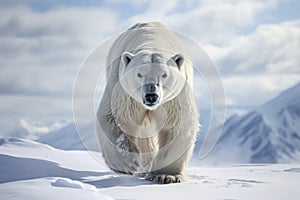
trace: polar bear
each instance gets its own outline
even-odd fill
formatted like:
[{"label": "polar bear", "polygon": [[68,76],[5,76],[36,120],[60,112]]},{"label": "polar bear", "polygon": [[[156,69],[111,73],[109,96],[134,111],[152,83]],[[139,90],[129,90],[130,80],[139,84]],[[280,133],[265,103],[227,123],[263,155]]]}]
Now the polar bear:
[{"label": "polar bear", "polygon": [[116,172],[126,174],[137,174],[145,176],[145,179],[159,183],[177,183],[185,180],[185,169],[193,151],[195,138],[198,131],[198,114],[193,89],[193,69],[188,52],[182,43],[176,35],[159,22],[149,22],[147,23],[138,23],[119,36],[111,46],[107,59],[107,83],[97,114],[97,133],[104,159],[109,168]]}]

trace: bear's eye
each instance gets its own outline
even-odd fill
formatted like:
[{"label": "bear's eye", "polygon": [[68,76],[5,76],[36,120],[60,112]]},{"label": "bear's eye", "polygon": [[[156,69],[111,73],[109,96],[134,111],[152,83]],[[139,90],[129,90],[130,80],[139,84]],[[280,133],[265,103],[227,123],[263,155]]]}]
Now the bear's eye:
[{"label": "bear's eye", "polygon": [[140,72],[139,74],[138,72],[137,77],[142,78],[143,76]]},{"label": "bear's eye", "polygon": [[162,76],[162,78],[166,78],[167,77],[167,73],[163,73]]}]

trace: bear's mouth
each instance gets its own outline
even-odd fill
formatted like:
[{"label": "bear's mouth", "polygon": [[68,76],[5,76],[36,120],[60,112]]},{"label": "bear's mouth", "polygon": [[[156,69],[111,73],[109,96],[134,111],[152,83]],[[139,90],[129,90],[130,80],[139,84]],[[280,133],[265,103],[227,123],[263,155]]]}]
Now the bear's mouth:
[{"label": "bear's mouth", "polygon": [[145,105],[151,107],[157,104],[155,103],[145,103]]}]

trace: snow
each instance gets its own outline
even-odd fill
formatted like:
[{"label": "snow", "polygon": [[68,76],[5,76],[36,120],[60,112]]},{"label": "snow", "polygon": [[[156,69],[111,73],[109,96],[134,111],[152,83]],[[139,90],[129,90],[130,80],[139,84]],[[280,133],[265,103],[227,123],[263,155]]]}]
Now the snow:
[{"label": "snow", "polygon": [[1,138],[0,143],[0,195],[1,199],[10,200],[24,200],[41,199],[50,200],[73,199],[105,200],[116,199],[120,200],[139,199],[147,200],[160,199],[203,199],[207,200],[212,199],[221,199],[225,200],[234,199],[269,199],[276,200],[287,198],[292,200],[300,199],[300,192],[298,188],[300,184],[300,165],[294,164],[258,164],[236,165],[217,167],[208,167],[190,166],[187,171],[188,181],[184,183],[164,185],[154,184],[139,177],[118,175],[107,169],[98,153],[83,151],[66,151],[53,148],[47,145],[18,138]]},{"label": "snow", "polygon": [[63,187],[82,189],[86,189],[87,187],[87,189],[95,192],[97,191],[96,187],[91,185],[82,183],[83,182],[71,180],[67,178],[55,178],[51,184],[53,186],[59,187]]},{"label": "snow", "polygon": [[[25,200],[39,199],[46,200],[61,200],[70,199],[74,200],[78,199],[101,200],[112,200],[112,198],[106,195],[101,194],[97,192],[97,189],[91,189],[90,185],[81,183],[81,185],[77,185],[76,183],[70,184],[75,181],[65,179],[57,178],[41,178],[39,179],[35,179],[20,181],[11,182],[0,185],[0,193],[1,199],[10,200],[18,200],[16,199]],[[88,187],[84,186],[87,185]],[[59,181],[59,183],[56,182]]]}]

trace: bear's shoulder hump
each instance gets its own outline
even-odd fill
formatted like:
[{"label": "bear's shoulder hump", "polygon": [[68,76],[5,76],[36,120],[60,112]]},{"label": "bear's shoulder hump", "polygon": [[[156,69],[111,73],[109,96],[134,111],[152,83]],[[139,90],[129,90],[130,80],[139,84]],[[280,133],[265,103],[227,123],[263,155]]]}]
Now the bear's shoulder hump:
[{"label": "bear's shoulder hump", "polygon": [[166,28],[162,23],[155,21],[151,22],[139,22],[134,25],[127,30],[130,30],[142,29],[147,28]]}]

